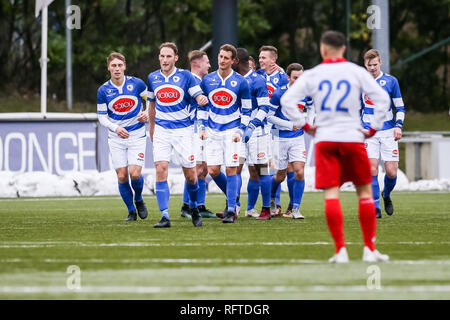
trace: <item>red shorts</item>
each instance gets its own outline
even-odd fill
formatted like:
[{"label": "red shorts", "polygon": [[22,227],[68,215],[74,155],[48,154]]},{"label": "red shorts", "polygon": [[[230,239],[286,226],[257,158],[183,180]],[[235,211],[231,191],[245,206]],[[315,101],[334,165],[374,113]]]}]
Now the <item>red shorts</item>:
[{"label": "red shorts", "polygon": [[370,163],[364,143],[360,142],[324,142],[318,142],[315,146],[315,164],[316,168],[315,173],[315,185],[316,189],[324,189],[332,187],[340,186],[344,183],[350,181],[357,186],[366,184],[370,184],[372,180],[370,167]]}]

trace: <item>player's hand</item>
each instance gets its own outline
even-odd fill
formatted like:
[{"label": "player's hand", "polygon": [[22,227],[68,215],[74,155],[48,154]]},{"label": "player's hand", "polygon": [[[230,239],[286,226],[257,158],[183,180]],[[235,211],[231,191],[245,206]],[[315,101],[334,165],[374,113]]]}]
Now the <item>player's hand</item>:
[{"label": "player's hand", "polygon": [[129,137],[129,132],[125,129],[124,128],[119,126],[119,128],[118,126],[116,130],[115,130],[117,134],[120,138],[125,139]]},{"label": "player's hand", "polygon": [[246,128],[244,132],[243,139],[245,143],[247,143],[251,137],[256,127],[251,122]]},{"label": "player's hand", "polygon": [[394,140],[397,141],[401,139],[402,137],[402,129],[397,127],[395,127],[394,130]]},{"label": "player's hand", "polygon": [[239,132],[235,132],[232,137],[232,141],[235,142],[239,142],[241,139],[241,133]]},{"label": "player's hand", "polygon": [[206,140],[208,138],[208,134],[206,130],[204,129],[202,130],[200,130],[199,135],[199,136],[201,140]]},{"label": "player's hand", "polygon": [[137,117],[137,121],[140,122],[144,122],[144,123],[148,121],[148,113],[145,111],[143,111],[139,113]]},{"label": "player's hand", "polygon": [[292,129],[292,131],[296,131],[300,130],[300,128],[294,125]]},{"label": "player's hand", "polygon": [[310,126],[307,130],[306,128],[305,132],[314,137],[316,132],[317,126],[318,125],[312,125],[314,126]]},{"label": "player's hand", "polygon": [[365,129],[359,129],[359,131],[363,133],[365,139],[367,139],[373,137],[374,133],[369,130]]},{"label": "player's hand", "polygon": [[270,68],[269,73],[270,74],[274,73],[276,71],[281,70],[281,67],[279,65],[275,64]]},{"label": "player's hand", "polygon": [[198,95],[196,98],[197,103],[201,106],[203,106],[207,104],[208,103],[208,99],[205,95],[201,94],[202,95]]}]

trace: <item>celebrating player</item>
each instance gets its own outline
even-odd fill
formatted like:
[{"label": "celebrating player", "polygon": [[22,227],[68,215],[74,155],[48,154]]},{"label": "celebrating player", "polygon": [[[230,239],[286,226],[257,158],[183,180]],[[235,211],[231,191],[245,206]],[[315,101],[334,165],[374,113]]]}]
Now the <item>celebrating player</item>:
[{"label": "celebrating player", "polygon": [[194,130],[193,121],[190,116],[190,99],[194,98],[199,105],[204,105],[208,102],[206,97],[190,72],[186,70],[176,68],[175,64],[178,59],[178,49],[174,43],[166,42],[160,46],[159,58],[161,69],[148,75],[150,132],[153,143],[153,152],[156,171],[156,195],[159,208],[162,214],[161,220],[154,227],[159,228],[170,227],[169,213],[168,209],[170,192],[167,181],[169,161],[173,149],[181,162],[187,183],[187,189],[189,193],[189,200],[190,212],[194,226],[198,227],[202,225],[202,220],[197,205],[198,188],[197,176],[195,168],[196,164],[194,152]]},{"label": "celebrating player", "polygon": [[[197,163],[196,168],[199,188],[198,192],[197,203],[199,211],[202,217],[211,218],[217,216],[205,207],[206,185],[205,179],[207,174],[206,155],[206,140],[201,140],[198,134],[199,122],[197,119],[197,103],[195,99],[191,99],[191,103],[190,108],[191,114],[194,118],[194,131],[195,133],[194,138],[196,151],[195,156]],[[207,55],[204,51],[194,50],[188,54],[192,74],[197,84],[200,85],[203,77],[207,74],[210,67],[210,63]],[[189,204],[189,195],[187,183],[186,181],[183,196],[183,205],[181,209],[181,216],[191,218]]]},{"label": "celebrating player", "polygon": [[[382,193],[385,210],[388,215],[393,215],[394,209],[390,195],[396,184],[399,156],[398,141],[402,136],[402,131],[405,114],[405,109],[399,86],[398,81],[394,76],[381,72],[380,68],[382,63],[379,52],[375,49],[371,49],[365,53],[364,60],[366,68],[381,87],[389,94],[391,103],[384,120],[383,127],[371,138],[366,141],[367,150],[371,165],[372,181],[372,187],[376,210],[376,217],[381,219],[380,198],[380,189],[378,181],[378,161],[380,157],[384,161],[384,165],[386,173],[384,179],[384,189]],[[367,129],[372,121],[374,107],[369,95],[363,93],[363,99],[364,105],[362,115],[363,126]],[[396,112],[396,119],[394,122],[394,109]]]},{"label": "celebrating player", "polygon": [[[248,204],[245,216],[257,217],[257,219],[264,220],[270,219],[270,188],[271,176],[269,175],[268,160],[268,151],[270,140],[266,118],[269,110],[269,99],[265,79],[250,68],[249,63],[249,54],[247,50],[243,48],[237,48],[237,58],[233,65],[233,69],[244,77],[248,81],[252,102],[251,120],[248,127],[250,131],[246,130],[244,136],[245,141],[241,144],[240,165],[238,169],[238,175],[239,179],[238,192],[242,183],[240,176],[245,161],[247,161],[250,177],[247,188],[248,194]],[[254,208],[258,197],[260,185],[263,202],[261,216]]]},{"label": "celebrating player", "polygon": [[[112,52],[107,59],[107,66],[111,76],[110,80],[106,82],[98,89],[97,98],[97,112],[100,124],[109,129],[108,142],[113,164],[117,174],[119,191],[122,198],[127,207],[129,213],[126,221],[132,221],[137,220],[136,208],[141,219],[145,219],[149,214],[142,198],[142,193],[144,182],[141,172],[145,157],[146,139],[145,123],[148,119],[147,113],[143,111],[141,99],[147,99],[147,88],[143,80],[130,76],[125,76],[126,60],[124,56],[117,52]],[[129,181],[129,175],[131,179],[131,188]],[[135,207],[133,203],[133,189],[134,197]]]},{"label": "celebrating player", "polygon": [[[270,116],[268,118],[269,122],[273,123],[273,133],[274,138],[273,153],[274,165],[277,171],[272,180],[271,201],[271,213],[275,214],[276,209],[275,196],[276,191],[280,184],[286,177],[288,163],[292,165],[294,176],[294,181],[292,193],[292,207],[289,213],[282,215],[285,217],[291,217],[295,219],[305,219],[300,212],[300,206],[305,186],[304,175],[304,170],[306,159],[306,151],[303,130],[297,127],[283,114],[280,104],[280,100],[283,95],[303,73],[303,66],[297,63],[293,63],[288,66],[286,71],[289,81],[288,85],[276,89],[270,100],[271,108]],[[301,102],[302,106],[305,106],[311,110],[312,104],[312,100],[306,96]],[[308,110],[308,118],[313,113]],[[312,119],[307,121],[311,123]]]},{"label": "celebrating player", "polygon": [[[370,164],[363,141],[365,137],[371,136],[382,127],[382,123],[389,105],[389,98],[386,91],[382,89],[366,70],[352,63],[346,61],[343,57],[345,50],[345,37],[342,33],[334,31],[327,31],[322,35],[320,43],[320,51],[324,60],[321,64],[305,72],[288,90],[281,99],[283,113],[298,127],[315,136],[316,143],[315,162],[316,166],[315,177],[316,189],[324,189],[325,207],[325,214],[329,230],[335,243],[336,253],[329,261],[336,263],[345,263],[349,261],[344,239],[343,224],[343,216],[339,199],[340,186],[347,181],[352,181],[356,187],[356,192],[359,199],[359,219],[364,241],[363,260],[368,262],[387,261],[389,257],[378,252],[375,248],[376,222],[374,201],[372,196],[371,183]],[[369,95],[374,104],[374,117],[369,131],[362,129],[360,117],[360,99],[362,92]],[[316,126],[311,126],[305,122],[304,114],[300,112],[297,105],[299,100],[306,96],[310,96],[316,104]]]},{"label": "celebrating player", "polygon": [[[244,77],[232,70],[232,65],[236,57],[236,47],[225,43],[220,49],[218,56],[218,70],[205,76],[202,81],[203,92],[208,95],[209,103],[203,107],[199,107],[198,119],[202,121],[203,127],[200,131],[200,138],[207,139],[206,152],[206,157],[209,173],[221,190],[226,194],[227,202],[227,209],[223,216],[222,223],[233,223],[235,219],[235,212],[238,183],[237,169],[239,165],[240,142],[243,135],[243,131],[249,123],[251,112],[251,100],[248,83]],[[226,165],[226,176],[220,171],[221,165]]]}]

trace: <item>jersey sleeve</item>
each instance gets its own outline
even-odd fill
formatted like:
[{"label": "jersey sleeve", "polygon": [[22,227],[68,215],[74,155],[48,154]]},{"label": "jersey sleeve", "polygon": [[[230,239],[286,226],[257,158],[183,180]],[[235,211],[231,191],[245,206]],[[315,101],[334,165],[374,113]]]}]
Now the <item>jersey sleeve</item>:
[{"label": "jersey sleeve", "polygon": [[405,108],[402,97],[398,81],[394,76],[393,78],[393,82],[391,94],[391,98],[396,109],[396,124],[395,126],[399,128],[403,128],[403,125],[405,117]]},{"label": "jersey sleeve", "polygon": [[145,82],[140,79],[136,78],[137,80],[137,91],[140,97],[145,100],[147,99],[147,87],[145,83]]},{"label": "jersey sleeve", "polygon": [[198,95],[203,94],[203,92],[201,88],[197,83],[195,80],[194,76],[189,71],[185,71],[185,73],[188,79],[187,84],[188,82],[188,92],[191,97],[195,99]]},{"label": "jersey sleeve", "polygon": [[155,101],[155,97],[154,90],[152,86],[151,77],[151,75],[148,76],[147,85],[147,101],[151,101],[153,102]]},{"label": "jersey sleeve", "polygon": [[99,87],[97,94],[97,114],[102,114],[107,115],[107,103],[103,90],[100,88]]},{"label": "jersey sleeve", "polygon": [[252,109],[252,103],[250,89],[248,83],[245,79],[243,79],[240,84],[239,93],[239,97],[241,100],[241,130],[245,125],[245,127],[249,125]]},{"label": "jersey sleeve", "polygon": [[288,119],[292,121],[295,126],[302,128],[306,123],[305,114],[299,110],[298,105],[298,101],[301,101],[304,97],[309,95],[311,92],[310,88],[308,88],[309,78],[309,74],[307,70],[300,78],[295,81],[293,85],[289,87],[285,94],[281,98],[281,107],[282,112]]},{"label": "jersey sleeve", "polygon": [[258,81],[255,90],[254,94],[256,98],[258,106],[258,111],[255,117],[252,121],[256,126],[261,125],[264,120],[267,116],[269,111],[269,97],[267,87],[264,80],[263,82],[262,78],[261,81]]},{"label": "jersey sleeve", "polygon": [[[198,105],[197,112],[197,118],[200,123],[201,127],[203,127],[202,129],[206,127],[207,127],[208,121],[208,115],[210,107],[210,103],[208,98],[208,102],[205,106]],[[205,76],[199,85],[203,93],[207,94],[207,92],[208,92],[206,87],[205,80]]]},{"label": "jersey sleeve", "polygon": [[292,130],[293,128],[293,123],[290,121],[282,119],[276,116],[275,114],[278,108],[280,108],[280,96],[277,91],[272,95],[270,99],[269,106],[269,111],[267,117],[267,121],[275,125],[278,129],[285,130]]}]

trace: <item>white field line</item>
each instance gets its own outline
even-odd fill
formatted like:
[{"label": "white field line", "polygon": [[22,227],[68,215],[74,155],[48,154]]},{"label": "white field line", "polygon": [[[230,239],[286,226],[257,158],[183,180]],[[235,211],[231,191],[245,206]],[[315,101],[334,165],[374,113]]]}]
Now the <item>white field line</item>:
[{"label": "white field line", "polygon": [[[204,258],[197,259],[179,258],[151,258],[129,259],[98,259],[94,258],[90,259],[50,259],[48,258],[42,259],[4,258],[6,259],[0,259],[0,263],[23,263],[27,262],[44,263],[96,263],[101,264],[105,263],[138,264],[158,263],[169,264],[222,264],[226,263],[233,264],[322,264],[326,263],[326,260],[299,259],[266,259],[262,258],[256,259],[224,259],[216,258],[212,259]],[[392,260],[383,264],[412,265],[450,265],[450,260]]]},{"label": "white field line", "polygon": [[[0,243],[0,248],[42,248],[68,246],[89,247],[198,247],[221,246],[312,246],[331,245],[334,243],[321,241],[315,242],[171,242],[157,243],[159,239],[155,239],[154,242],[133,242],[111,243],[89,243],[65,241],[59,242],[55,241],[33,242],[4,242]],[[450,241],[426,241],[422,242],[418,241],[412,241],[410,242],[403,241],[399,242],[379,242],[376,244],[388,244],[411,245],[449,245]],[[362,245],[358,242],[346,242],[346,245]]]},{"label": "white field line", "polygon": [[[93,201],[98,200],[119,200],[123,199],[119,196],[93,196],[87,197],[83,196],[75,197],[55,197],[50,198],[46,197],[42,198],[0,198],[0,202],[30,202],[53,201],[68,201],[89,200]],[[225,195],[218,193],[214,193],[212,194],[207,194],[208,198],[221,197],[225,199]],[[149,197],[156,199],[156,196],[152,195],[147,195],[143,194],[144,198]],[[174,197],[182,197],[182,194],[171,194],[171,198]]]},{"label": "white field line", "polygon": [[450,292],[450,285],[433,285],[411,286],[383,286],[379,289],[369,289],[365,286],[289,286],[213,286],[202,285],[198,286],[134,286],[83,286],[79,289],[70,290],[66,287],[60,286],[4,286],[0,287],[0,294],[23,293],[33,294],[40,293],[55,294],[68,293],[72,294],[77,293],[98,293],[111,294],[124,293],[143,294],[166,293],[225,293],[229,292],[238,293],[281,293],[285,292],[294,293],[319,292],[359,292],[374,293],[378,292],[411,293],[438,292]]}]

